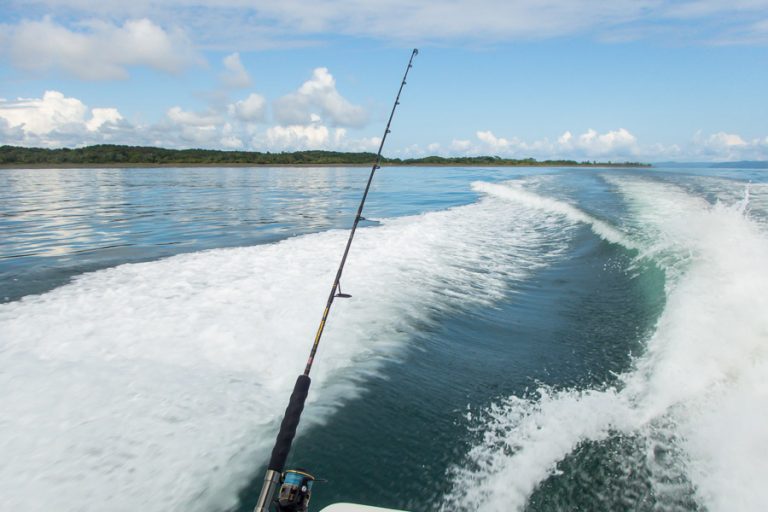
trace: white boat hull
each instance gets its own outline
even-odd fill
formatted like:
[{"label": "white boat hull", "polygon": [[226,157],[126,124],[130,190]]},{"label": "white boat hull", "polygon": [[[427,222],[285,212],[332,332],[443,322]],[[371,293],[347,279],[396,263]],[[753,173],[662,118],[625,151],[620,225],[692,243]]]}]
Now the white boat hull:
[{"label": "white boat hull", "polygon": [[400,510],[383,508],[349,503],[338,503],[327,506],[319,512],[406,512]]}]

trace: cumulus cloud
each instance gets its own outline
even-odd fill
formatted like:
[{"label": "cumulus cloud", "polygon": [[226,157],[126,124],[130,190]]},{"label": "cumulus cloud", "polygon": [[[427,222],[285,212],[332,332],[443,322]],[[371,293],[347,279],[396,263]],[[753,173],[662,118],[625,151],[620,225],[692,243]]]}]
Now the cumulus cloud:
[{"label": "cumulus cloud", "polygon": [[0,100],[0,117],[5,127],[2,133],[4,143],[8,143],[49,146],[67,144],[80,139],[88,141],[100,140],[105,141],[111,140],[117,131],[126,126],[122,116],[116,108],[96,108],[90,109],[78,99],[65,96],[57,91],[46,91],[42,98],[20,98],[16,100]]},{"label": "cumulus cloud", "polygon": [[240,120],[246,122],[259,122],[265,120],[266,110],[266,101],[264,97],[255,93],[251,93],[246,99],[241,100],[229,105],[228,109],[230,114]]},{"label": "cumulus cloud", "polygon": [[596,131],[591,129],[575,138],[569,132],[565,132],[558,140],[558,144],[565,150],[576,149],[581,151],[588,156],[618,155],[625,156],[636,154],[637,138],[625,129],[620,127],[620,129],[600,134]]},{"label": "cumulus cloud", "polygon": [[[107,106],[91,108],[81,100],[56,91],[47,91],[39,98],[0,99],[0,145],[6,144],[45,147],[74,147],[99,143],[146,145],[181,148],[192,147],[265,151],[320,149],[347,151],[375,151],[382,140],[378,137],[367,137],[345,127],[329,125],[319,114],[310,112],[308,122],[266,126],[265,99],[254,92],[244,99],[219,108],[191,111],[178,106],[169,108],[164,119],[154,124],[139,125],[128,122],[117,108]],[[701,161],[768,160],[768,136],[748,137],[733,132],[696,133],[688,142],[674,144],[642,143],[625,127],[601,132],[591,129],[579,134],[566,131],[554,139],[523,140],[515,136],[500,136],[490,130],[478,130],[473,139],[454,139],[447,143],[433,142],[424,147],[417,145],[388,149],[389,154],[406,157],[425,156],[430,154],[457,155],[495,154],[512,158],[627,160],[656,161],[664,160]]]},{"label": "cumulus cloud", "polygon": [[244,145],[241,139],[236,136],[230,135],[225,135],[220,139],[220,143],[223,148],[231,150],[241,149]]},{"label": "cumulus cloud", "polygon": [[252,145],[271,150],[301,150],[316,149],[359,152],[364,151],[375,151],[382,140],[378,137],[365,137],[353,139],[348,138],[348,131],[342,127],[330,128],[318,122],[314,122],[306,125],[290,125],[286,126],[278,125],[267,128],[265,137],[256,136]]},{"label": "cumulus cloud", "polygon": [[553,141],[547,138],[530,141],[526,141],[516,137],[501,137],[489,130],[480,130],[475,133],[476,141],[454,139],[450,146],[450,153],[467,155],[480,154],[489,154],[517,158],[585,158],[589,157],[612,158],[636,157],[639,153],[636,137],[623,128],[602,133],[590,129],[579,135],[575,136],[568,130]]},{"label": "cumulus cloud", "polygon": [[216,147],[224,141],[228,144],[234,144],[236,138],[231,133],[231,128],[220,113],[214,111],[198,112],[186,111],[177,106],[169,109],[166,115],[169,122],[155,127],[155,131],[165,132],[166,135],[175,136],[182,145],[193,145],[201,147]]},{"label": "cumulus cloud", "polygon": [[16,100],[0,100],[0,144],[8,144],[43,147],[77,147],[90,144],[109,143],[140,145],[146,144],[173,147],[187,147],[191,145],[200,145],[208,147],[234,146],[236,137],[222,116],[215,112],[188,112],[179,107],[172,107],[167,112],[165,120],[153,125],[139,126],[129,123],[115,107],[90,108],[79,99],[67,96],[57,91],[46,91],[41,98],[20,98]]},{"label": "cumulus cloud", "polygon": [[497,137],[490,131],[478,131],[476,134],[477,138],[487,146],[491,150],[495,152],[503,152],[509,149],[511,145],[510,141],[504,138]]},{"label": "cumulus cloud", "polygon": [[476,132],[476,140],[454,139],[449,147],[441,151],[445,155],[466,155],[493,154],[504,157],[517,158],[596,160],[622,161],[626,160],[655,161],[669,160],[684,161],[768,160],[768,137],[747,138],[735,133],[721,132],[706,134],[698,131],[688,143],[674,143],[664,144],[656,142],[642,143],[625,127],[600,133],[592,128],[578,135],[567,130],[553,140],[546,138],[529,141],[522,140],[516,137],[500,137],[489,130]]},{"label": "cumulus cloud", "polygon": [[116,124],[123,120],[122,116],[116,108],[94,108],[91,110],[92,116],[86,123],[86,128],[90,131],[97,131],[106,124]]},{"label": "cumulus cloud", "polygon": [[217,149],[220,148],[231,150],[243,149],[245,145],[242,140],[238,131],[235,126],[228,122],[223,125],[218,143]]},{"label": "cumulus cloud", "polygon": [[4,118],[10,126],[20,126],[24,132],[37,135],[46,134],[69,124],[84,124],[87,108],[81,101],[75,98],[66,98],[62,93],[55,91],[46,91],[41,99],[20,98],[15,101],[3,101],[0,105],[0,117]]},{"label": "cumulus cloud", "polygon": [[329,130],[326,126],[310,124],[312,125],[273,126],[267,130],[267,137],[270,147],[281,149],[293,148],[306,149],[315,149],[327,147],[329,140]]},{"label": "cumulus cloud", "polygon": [[697,159],[706,160],[722,160],[726,161],[743,160],[768,160],[768,137],[747,140],[740,135],[722,131],[706,135],[700,131],[694,135],[689,153]]},{"label": "cumulus cloud", "polygon": [[47,17],[40,21],[25,20],[15,26],[4,26],[6,49],[0,51],[8,54],[16,67],[33,72],[44,72],[50,70],[61,70],[78,78],[89,80],[124,79],[128,77],[128,66],[147,66],[160,71],[178,73],[188,66],[201,62],[185,33],[179,29],[167,31],[146,18],[126,21],[120,26],[107,22],[93,20],[80,23],[76,31],[61,25]]},{"label": "cumulus cloud", "polygon": [[727,133],[721,131],[704,138],[701,133],[697,134],[697,139],[710,147],[727,148],[746,146],[747,144],[740,135]]},{"label": "cumulus cloud", "polygon": [[201,111],[193,111],[177,106],[168,109],[164,118],[157,123],[141,125],[129,123],[115,107],[90,108],[80,99],[69,97],[58,91],[47,91],[39,98],[0,99],[0,145],[7,144],[40,147],[78,147],[91,144],[106,143],[137,145],[148,145],[176,148],[197,147],[215,149],[244,149],[260,151],[274,150],[324,149],[350,151],[372,151],[381,142],[378,137],[350,137],[347,128],[327,126],[317,115],[311,115],[309,123],[264,127],[266,99],[255,93],[220,110],[212,107]]},{"label": "cumulus cloud", "polygon": [[239,53],[234,53],[225,57],[223,60],[225,70],[221,77],[222,82],[228,87],[237,88],[243,88],[248,87],[253,83],[250,76],[243,65],[240,59]]},{"label": "cumulus cloud", "polygon": [[354,105],[347,100],[337,91],[335,80],[326,67],[319,67],[314,70],[311,78],[302,84],[298,90],[275,101],[273,109],[275,118],[280,125],[304,125],[313,121],[313,116],[336,126],[361,127],[366,123],[368,118],[367,113],[362,107]]},{"label": "cumulus cloud", "polygon": [[498,137],[491,131],[479,131],[475,134],[480,142],[479,147],[468,147],[465,152],[474,153],[489,153],[511,156],[540,156],[545,155],[546,158],[557,158],[564,157],[573,158],[596,157],[628,157],[638,155],[637,138],[624,128],[603,133],[590,129],[580,135],[574,136],[569,130],[564,133],[553,142],[548,139],[544,139],[526,142],[514,137],[510,139]]}]

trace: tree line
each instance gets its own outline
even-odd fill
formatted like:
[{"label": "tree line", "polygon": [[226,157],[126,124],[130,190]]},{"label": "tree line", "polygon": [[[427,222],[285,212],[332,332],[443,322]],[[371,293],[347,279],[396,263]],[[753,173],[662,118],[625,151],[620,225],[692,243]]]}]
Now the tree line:
[{"label": "tree line", "polygon": [[[103,144],[72,149],[68,148],[51,149],[10,146],[0,146],[0,165],[8,166],[29,165],[91,165],[105,165],[128,166],[133,165],[225,165],[229,164],[278,165],[365,165],[374,163],[377,154],[369,152],[343,152],[316,150],[288,152],[275,152],[229,151],[198,149],[185,149],[181,150],[160,148]],[[422,158],[382,158],[382,162],[391,165],[396,165],[523,166],[648,166],[633,162],[607,162],[564,160],[507,159],[495,156],[449,157],[430,156]]]}]

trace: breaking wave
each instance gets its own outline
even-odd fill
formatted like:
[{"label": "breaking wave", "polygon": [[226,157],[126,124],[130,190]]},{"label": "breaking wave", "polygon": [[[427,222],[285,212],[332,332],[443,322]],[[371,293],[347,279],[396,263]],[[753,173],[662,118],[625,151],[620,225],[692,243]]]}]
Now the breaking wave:
[{"label": "breaking wave", "polygon": [[[640,257],[653,259],[666,273],[666,304],[643,355],[636,359],[634,368],[621,376],[617,386],[588,390],[557,390],[542,388],[533,397],[508,397],[484,411],[479,426],[481,437],[468,454],[466,461],[450,470],[454,491],[444,497],[443,510],[522,510],[538,486],[560,474],[559,464],[587,443],[600,443],[615,437],[640,438],[645,448],[628,473],[637,472],[645,465],[657,502],[654,509],[677,510],[682,494],[690,492],[698,504],[712,511],[760,511],[768,504],[768,488],[763,484],[768,466],[768,369],[768,235],[748,214],[748,197],[728,204],[718,201],[712,203],[674,186],[648,180],[610,177],[606,179],[620,191],[630,208],[632,243],[626,244],[627,236],[595,223],[594,219],[572,205],[533,194],[516,187],[481,184],[477,188],[542,211],[553,212],[591,225],[599,236],[642,250]],[[683,475],[689,486],[673,485],[675,472]]]}]

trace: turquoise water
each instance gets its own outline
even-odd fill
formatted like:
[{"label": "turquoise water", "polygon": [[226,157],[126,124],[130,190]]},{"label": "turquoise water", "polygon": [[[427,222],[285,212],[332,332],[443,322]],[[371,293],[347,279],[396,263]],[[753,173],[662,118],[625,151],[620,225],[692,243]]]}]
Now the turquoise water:
[{"label": "turquoise water", "polygon": [[[351,299],[336,302],[313,372],[313,386],[290,462],[328,480],[315,486],[314,510],[338,500],[415,510],[763,510],[768,498],[761,481],[767,469],[768,363],[768,178],[758,170],[656,169],[395,168],[378,172],[342,284]],[[229,169],[0,170],[0,385],[8,391],[0,399],[0,492],[16,510],[41,510],[56,502],[61,510],[251,510],[269,451],[296,374],[301,373],[368,169],[355,168]]]}]

